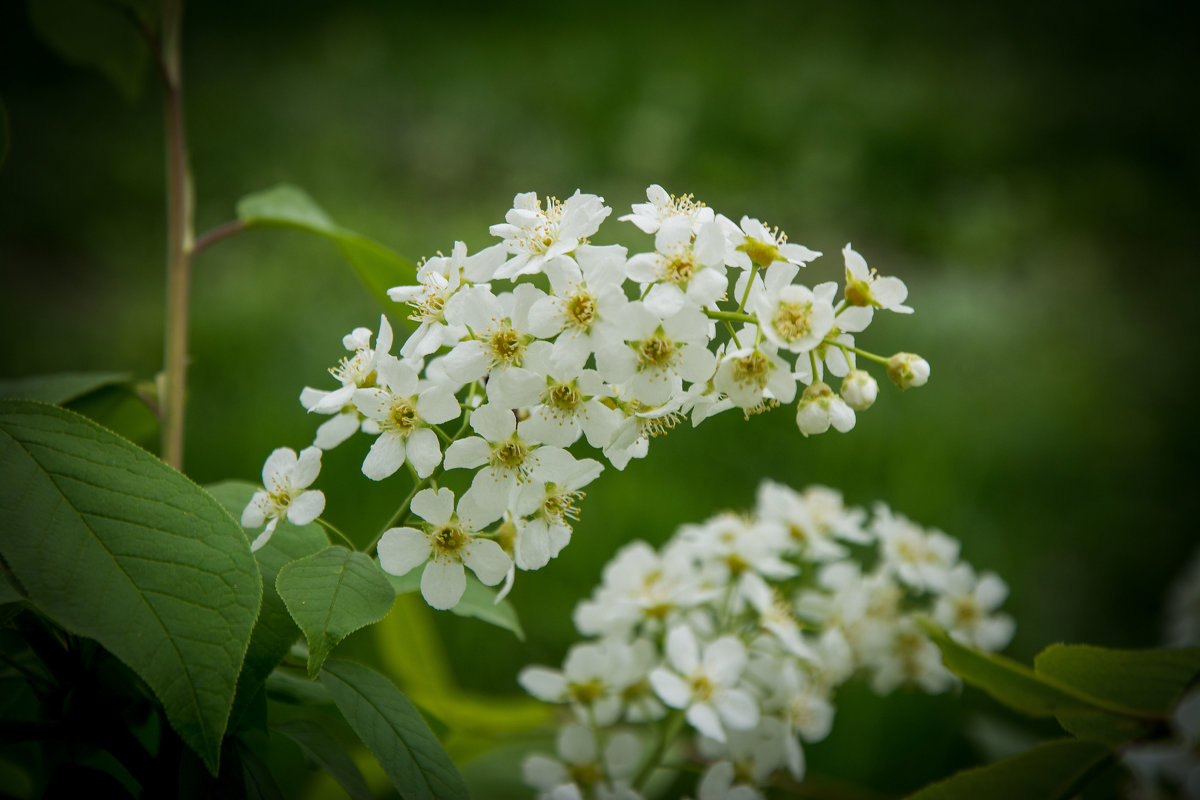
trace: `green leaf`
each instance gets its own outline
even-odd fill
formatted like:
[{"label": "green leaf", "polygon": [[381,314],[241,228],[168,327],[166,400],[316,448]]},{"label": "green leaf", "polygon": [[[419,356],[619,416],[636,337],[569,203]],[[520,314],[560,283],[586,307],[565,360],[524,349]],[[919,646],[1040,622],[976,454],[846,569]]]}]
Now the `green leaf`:
[{"label": "green leaf", "polygon": [[237,203],[237,216],[249,228],[284,228],[304,231],[320,235],[332,241],[366,286],[384,305],[389,307],[392,303],[386,292],[390,287],[416,284],[415,266],[378,242],[336,224],[317,203],[302,190],[290,184],[282,184],[244,197]]},{"label": "green leaf", "polygon": [[506,600],[496,603],[496,592],[482,584],[473,577],[469,575],[462,599],[450,610],[457,615],[476,618],[514,633],[519,640],[524,641],[525,635],[514,607]]},{"label": "green leaf", "polygon": [[1061,681],[1105,701],[1137,710],[1149,718],[1138,718],[1110,715],[1079,714],[1068,711],[1059,712],[1056,717],[1064,728],[1078,737],[1116,745],[1164,730],[1166,716],[1180,696],[1200,671],[1200,649],[1112,650],[1092,646],[1056,644],[1048,648],[1035,658],[1035,668],[1040,675]]},{"label": "green leaf", "polygon": [[963,771],[910,795],[906,800],[1022,800],[1062,800],[1073,796],[1108,763],[1112,756],[1108,748],[1093,742],[1065,739],[1045,742],[1026,752],[988,765]]},{"label": "green leaf", "polygon": [[353,800],[370,800],[370,791],[361,773],[353,761],[336,740],[320,726],[310,720],[298,718],[279,723],[273,726],[273,730],[283,734],[295,742],[310,762],[329,773],[343,788]]},{"label": "green leaf", "polygon": [[173,726],[215,774],[240,670],[261,601],[260,576],[241,528],[209,494],[156,458],[83,417],[49,405],[20,401],[0,401],[0,531],[0,553],[31,599],[42,611],[72,633],[96,640],[134,670],[153,689]]},{"label": "green leaf", "polygon": [[1096,697],[1149,714],[1167,715],[1183,692],[1200,674],[1200,648],[1133,650],[1115,650],[1085,645],[1054,644],[1035,657],[1034,667],[1039,674],[1057,679]]},{"label": "green leaf", "polygon": [[159,441],[159,421],[143,396],[130,385],[108,385],[92,391],[63,404],[64,407],[83,415],[125,438],[147,448],[156,447]]},{"label": "green leaf", "polygon": [[0,380],[0,398],[32,400],[61,405],[107,386],[127,383],[132,378],[128,373],[108,372],[96,372],[92,373],[59,373],[4,380]]},{"label": "green leaf", "polygon": [[[506,600],[495,603],[496,592],[480,583],[474,576],[468,573],[465,591],[461,600],[451,609],[452,613],[462,617],[471,617],[510,631],[516,635],[519,640],[524,641],[525,635],[514,607]],[[385,573],[396,594],[403,594],[419,591],[422,571],[416,568],[401,576],[397,576]]]},{"label": "green leaf", "polygon": [[395,600],[395,593],[379,566],[368,555],[334,544],[319,552],[286,565],[278,573],[276,587],[287,608],[307,639],[309,648],[308,671],[310,678],[315,678],[329,652],[347,635],[386,616]]},{"label": "green leaf", "polygon": [[[252,635],[238,687],[232,720],[235,724],[253,696],[300,636],[300,632],[275,588],[277,574],[288,563],[318,552],[329,544],[325,534],[317,523],[299,527],[282,519],[267,544],[254,554],[263,580],[263,598],[262,607]],[[238,520],[257,488],[254,484],[242,481],[226,481],[205,488]],[[246,534],[251,541],[258,531]]]},{"label": "green leaf", "polygon": [[355,663],[333,659],[324,666],[321,679],[351,727],[374,754],[404,800],[455,800],[469,798],[467,788],[456,768],[408,698],[385,677],[372,669]]},{"label": "green leaf", "polygon": [[1032,669],[1005,657],[981,652],[959,644],[936,625],[927,620],[921,623],[928,634],[941,651],[946,667],[967,682],[984,690],[1000,701],[1032,716],[1052,716],[1064,711],[1084,714],[1113,713],[1136,717],[1142,715],[1136,710],[1092,696],[1050,676],[1037,674]]},{"label": "green leaf", "polygon": [[96,69],[115,85],[128,101],[136,100],[142,88],[149,59],[148,47],[138,30],[132,12],[117,5],[96,0],[30,0],[29,7],[33,27],[41,38],[65,60]]}]

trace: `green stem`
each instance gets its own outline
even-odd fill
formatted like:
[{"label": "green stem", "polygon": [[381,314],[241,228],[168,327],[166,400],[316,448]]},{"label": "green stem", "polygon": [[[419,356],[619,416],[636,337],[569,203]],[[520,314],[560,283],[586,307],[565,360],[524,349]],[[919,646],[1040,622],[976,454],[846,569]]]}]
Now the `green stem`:
[{"label": "green stem", "polygon": [[181,65],[181,26],[184,0],[165,0],[162,19],[161,60],[163,74],[167,173],[167,251],[166,328],[164,338],[164,374],[161,389],[163,414],[162,433],[162,458],[168,465],[182,470],[184,454],[184,433],[191,256],[193,249],[193,187],[187,147],[182,92]]},{"label": "green stem", "polygon": [[317,523],[343,540],[351,550],[357,550],[356,546],[350,538],[335,526],[319,516],[316,520]]},{"label": "green stem", "polygon": [[650,758],[635,779],[633,785],[635,789],[641,791],[655,770],[660,767],[664,756],[682,730],[685,719],[685,712],[682,708],[672,711],[665,722],[662,731],[662,735]]},{"label": "green stem", "polygon": [[889,360],[888,358],[863,350],[853,346],[844,344],[832,339],[825,339],[824,343],[840,347],[881,364],[887,365]]},{"label": "green stem", "polygon": [[755,263],[752,268],[746,287],[737,310],[739,313],[743,312],[753,285],[753,281],[760,269],[759,265]]},{"label": "green stem", "polygon": [[[379,541],[385,532],[394,526],[408,513],[409,507],[416,494],[428,485],[443,470],[440,463],[430,475],[424,478],[418,478],[414,470],[414,484],[411,490],[389,520],[363,551],[370,555],[374,555]],[[462,424],[453,436],[449,438],[448,445],[461,438],[466,432],[469,426],[470,410],[463,405],[464,417]],[[472,384],[468,403],[474,395],[476,384]],[[411,464],[407,463],[411,471]]]},{"label": "green stem", "polygon": [[738,312],[719,311],[708,309],[704,309],[704,314],[711,319],[735,322],[740,322],[758,325],[758,319],[752,315]]}]

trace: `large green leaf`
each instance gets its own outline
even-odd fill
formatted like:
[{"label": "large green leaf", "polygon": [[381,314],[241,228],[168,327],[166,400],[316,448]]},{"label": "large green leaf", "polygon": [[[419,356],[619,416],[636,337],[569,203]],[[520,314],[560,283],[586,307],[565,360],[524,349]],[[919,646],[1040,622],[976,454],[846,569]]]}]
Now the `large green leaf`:
[{"label": "large green leaf", "polygon": [[115,85],[128,100],[135,100],[141,92],[149,59],[148,47],[137,29],[133,11],[118,4],[99,0],[30,0],[29,9],[34,28],[46,43],[66,60],[98,70]]},{"label": "large green leaf", "polygon": [[468,792],[461,776],[419,713],[406,696],[381,674],[363,665],[331,658],[321,673],[321,679],[351,727],[374,754],[404,800],[455,800],[468,798]]},{"label": "large green leaf", "polygon": [[0,380],[0,398],[32,400],[55,404],[63,404],[104,387],[128,382],[131,376],[127,373],[109,372],[93,372],[89,373],[60,373],[40,375],[12,379]]},{"label": "large green leaf", "polygon": [[386,294],[389,287],[416,284],[415,266],[391,250],[375,241],[336,224],[312,198],[299,188],[288,184],[283,184],[244,197],[237,203],[237,216],[249,228],[283,228],[299,230],[320,235],[332,241],[370,291],[386,306],[393,304]]},{"label": "large green leaf", "polygon": [[1143,716],[1138,710],[1097,697],[1048,675],[1040,675],[1028,667],[1004,657],[971,649],[957,642],[933,623],[925,621],[923,627],[941,651],[946,667],[969,683],[986,691],[997,699],[1027,714],[1035,716],[1053,716],[1064,711],[1088,714],[1112,713],[1135,717]]},{"label": "large green leaf", "polygon": [[1039,675],[1052,677],[1099,698],[1149,714],[1166,715],[1186,688],[1200,675],[1200,648],[1132,650],[1116,650],[1084,645],[1055,644],[1045,649],[1035,658],[1034,666]]},{"label": "large green leaf", "polygon": [[95,639],[133,669],[154,690],[174,728],[215,773],[240,671],[261,601],[260,576],[241,528],[209,494],[156,458],[83,417],[53,406],[23,401],[0,401],[0,553],[30,598],[40,609],[72,633]]},{"label": "large green leaf", "polygon": [[1056,679],[1086,692],[1091,696],[1136,710],[1145,716],[1137,718],[1127,716],[1083,714],[1065,710],[1056,715],[1061,725],[1075,736],[1116,745],[1134,739],[1166,733],[1166,718],[1172,707],[1200,670],[1200,649],[1113,650],[1090,646],[1055,644],[1036,656],[1035,669],[1039,675]]},{"label": "large green leaf", "polygon": [[[472,575],[468,573],[464,595],[451,611],[458,616],[475,618],[510,631],[516,635],[519,640],[524,641],[524,632],[515,609],[507,599],[496,602],[496,591],[485,586]],[[422,569],[414,569],[401,576],[387,574],[388,579],[397,594],[405,594],[419,591]]]},{"label": "large green leaf", "polygon": [[276,588],[291,615],[307,639],[309,652],[308,669],[310,678],[315,678],[329,652],[347,635],[386,616],[395,600],[395,593],[380,567],[367,555],[339,545],[332,545],[314,554],[287,564],[278,573]]},{"label": "large green leaf", "polygon": [[1073,797],[1113,757],[1109,749],[1098,743],[1068,739],[1045,742],[1026,752],[985,766],[962,771],[945,780],[930,785],[910,796],[906,800],[1056,800]]},{"label": "large green leaf", "polygon": [[282,733],[296,743],[309,761],[328,772],[343,788],[353,800],[370,800],[370,791],[361,773],[350,757],[335,739],[324,730],[321,726],[310,720],[298,718],[285,721],[272,726],[272,730]]},{"label": "large green leaf", "polygon": [[[290,562],[316,553],[329,544],[325,534],[317,523],[297,527],[283,519],[278,525],[268,543],[254,554],[263,580],[263,601],[238,683],[238,692],[232,719],[234,723],[262,684],[300,636],[300,632],[275,588],[275,581],[280,570]],[[238,520],[258,487],[243,481],[226,481],[205,488]],[[258,531],[246,534],[252,540]]]}]

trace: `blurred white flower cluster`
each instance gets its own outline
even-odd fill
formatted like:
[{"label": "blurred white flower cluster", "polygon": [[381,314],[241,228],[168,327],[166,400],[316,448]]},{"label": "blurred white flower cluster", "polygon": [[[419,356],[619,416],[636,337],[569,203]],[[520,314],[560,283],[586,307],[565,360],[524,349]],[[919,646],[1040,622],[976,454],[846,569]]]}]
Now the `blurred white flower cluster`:
[{"label": "blurred white flower cluster", "polygon": [[[887,358],[857,348],[854,336],[867,328],[877,310],[909,313],[903,281],[875,274],[849,245],[844,248],[845,286],[829,281],[810,287],[795,281],[801,268],[821,255],[746,216],[737,224],[688,196],[676,199],[655,184],[624,219],[653,237],[653,248],[630,256],[624,246],[588,243],[611,211],[598,196],[577,192],[563,202],[520,193],[502,223],[489,230],[502,241],[470,256],[462,243],[418,266],[416,285],[391,288],[390,298],[410,306],[415,329],[392,355],[394,333],[385,316],[372,346],[372,331],[360,327],[342,340],[349,353],[331,372],[339,385],[332,389],[305,388],[300,399],[306,410],[330,417],[317,431],[314,447],[328,451],[359,431],[376,438],[361,468],[366,477],[381,481],[407,466],[417,484],[412,513],[424,520],[385,532],[378,544],[380,564],[397,575],[425,564],[421,584],[425,599],[436,608],[451,608],[463,594],[465,564],[485,583],[511,585],[515,569],[540,569],[569,542],[582,489],[602,472],[601,461],[568,453],[582,437],[597,455],[619,469],[646,454],[651,440],[689,417],[693,426],[722,411],[738,408],[747,416],[797,399],[796,420],[803,435],[853,428],[856,412],[874,404],[879,386],[857,359],[875,360],[901,389],[924,384],[930,375],[927,361],[903,351]],[[449,489],[425,488],[445,470],[473,470],[470,486],[457,497]],[[259,522],[290,514],[281,493],[252,517]],[[826,373],[843,379],[838,393],[825,382]],[[488,552],[487,566],[476,568],[479,552]],[[458,419],[456,432],[441,427]]]},{"label": "blurred white flower cluster", "polygon": [[658,551],[639,541],[625,546],[604,569],[602,584],[574,610],[576,627],[591,640],[572,646],[561,669],[527,667],[518,680],[535,698],[567,706],[569,719],[559,735],[557,758],[534,754],[524,764],[525,781],[539,791],[538,798],[638,798],[656,769],[686,760],[704,772],[696,788],[698,799],[757,798],[776,775],[802,780],[806,766],[801,742],[821,741],[833,726],[835,689],[854,676],[864,677],[881,695],[905,684],[938,694],[956,683],[916,619],[927,616],[964,644],[990,651],[1005,647],[1015,628],[1011,618],[996,611],[1008,593],[1005,583],[991,572],[980,575],[960,560],[957,541],[938,531],[924,529],[879,504],[872,514],[845,506],[839,493],[819,486],[799,492],[779,484],[764,482],[753,515],[721,514],[701,524],[684,526]]}]

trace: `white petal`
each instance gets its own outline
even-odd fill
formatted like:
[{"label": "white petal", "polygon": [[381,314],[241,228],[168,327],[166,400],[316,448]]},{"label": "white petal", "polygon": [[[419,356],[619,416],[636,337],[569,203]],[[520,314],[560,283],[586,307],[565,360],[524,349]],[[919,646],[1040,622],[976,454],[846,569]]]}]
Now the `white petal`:
[{"label": "white petal", "polygon": [[426,534],[411,528],[392,528],[385,532],[379,541],[377,549],[380,567],[385,571],[394,575],[403,575],[428,560],[432,552],[429,539]]},{"label": "white petal", "polygon": [[492,442],[500,442],[510,437],[516,431],[516,419],[510,408],[492,404],[486,404],[474,410],[471,415],[470,422],[471,426],[479,435]]},{"label": "white petal", "polygon": [[431,424],[440,424],[456,418],[460,415],[460,407],[452,392],[445,386],[433,386],[420,394],[417,401],[416,410],[421,419]]},{"label": "white petal", "polygon": [[666,652],[671,665],[682,674],[689,675],[695,671],[700,664],[699,647],[693,631],[685,625],[680,625],[671,629],[667,637]]},{"label": "white petal", "polygon": [[703,664],[704,671],[717,685],[732,685],[744,670],[747,658],[745,649],[740,640],[733,636],[723,636],[710,644],[704,649]]},{"label": "white petal", "polygon": [[518,676],[518,683],[532,696],[542,701],[555,703],[564,701],[567,691],[567,681],[563,673],[559,671],[537,666],[531,666],[523,669]]},{"label": "white petal", "polygon": [[437,490],[425,489],[417,493],[410,504],[411,511],[433,525],[440,526],[447,524],[452,516],[454,507],[454,494],[449,488],[442,488]]},{"label": "white petal", "polygon": [[268,457],[264,465],[262,475],[264,487],[269,489],[279,480],[290,474],[297,461],[297,456],[294,450],[285,447],[274,450]]},{"label": "white petal", "polygon": [[382,480],[394,474],[405,461],[405,450],[404,439],[397,433],[393,431],[386,431],[380,435],[372,446],[362,465],[362,470],[365,476],[376,481]]},{"label": "white petal", "polygon": [[473,469],[487,463],[491,454],[491,448],[485,440],[479,437],[469,437],[452,443],[446,450],[444,466],[446,470],[461,468]]},{"label": "white petal", "polygon": [[677,674],[665,668],[659,667],[650,672],[649,678],[651,686],[660,699],[667,705],[674,708],[686,708],[692,699],[692,692],[687,682]]},{"label": "white petal", "polygon": [[295,489],[305,488],[312,484],[319,474],[321,467],[321,449],[311,446],[301,451],[296,464],[291,473],[291,486]]},{"label": "white petal", "polygon": [[241,525],[245,528],[256,528],[262,525],[266,519],[265,509],[269,500],[269,495],[266,491],[260,490],[255,492],[251,499],[244,510],[241,519]]},{"label": "white petal", "polygon": [[319,517],[325,508],[325,498],[322,492],[318,490],[305,491],[290,502],[288,506],[287,515],[288,521],[295,525],[307,525]]},{"label": "white petal", "polygon": [[512,561],[504,551],[496,542],[489,539],[477,538],[468,543],[463,549],[462,554],[463,561],[485,585],[495,585],[503,579],[512,565]]},{"label": "white petal", "polygon": [[437,436],[430,428],[420,428],[410,434],[406,447],[406,456],[415,469],[420,478],[427,478],[441,462],[442,456]]},{"label": "white petal", "polygon": [[719,742],[725,742],[726,738],[724,730],[716,713],[712,706],[706,703],[698,703],[687,709],[686,716],[687,721],[697,730],[706,736]]},{"label": "white petal", "polygon": [[323,450],[329,450],[342,443],[359,430],[360,420],[356,411],[333,416],[318,428],[314,440],[314,445]]},{"label": "white petal", "polygon": [[465,589],[465,573],[462,563],[457,560],[447,559],[443,560],[433,559],[425,567],[421,581],[421,593],[428,604],[435,609],[446,610],[452,608],[459,602]]},{"label": "white petal", "polygon": [[759,722],[759,709],[752,697],[745,691],[738,689],[729,689],[718,694],[714,700],[719,715],[730,728],[738,730],[744,730],[752,728]]}]

